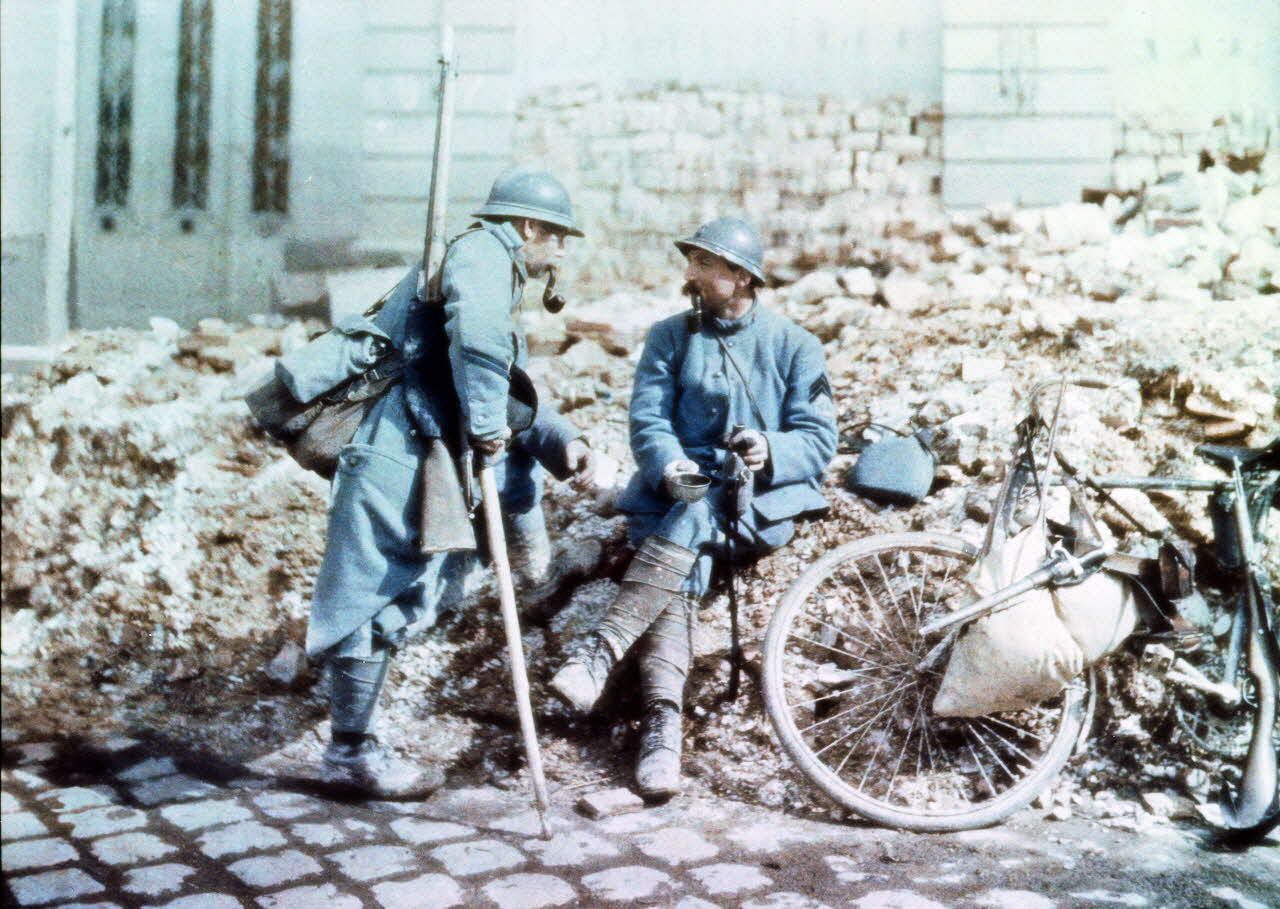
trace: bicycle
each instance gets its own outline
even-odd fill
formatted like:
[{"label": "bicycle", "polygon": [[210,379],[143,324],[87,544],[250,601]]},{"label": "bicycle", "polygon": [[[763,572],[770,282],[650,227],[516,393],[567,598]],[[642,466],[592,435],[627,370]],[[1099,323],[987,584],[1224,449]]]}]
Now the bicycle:
[{"label": "bicycle", "polygon": [[[1095,668],[1087,668],[1053,698],[1018,709],[969,718],[936,716],[931,707],[950,654],[966,629],[1027,593],[1078,583],[1100,571],[1122,572],[1147,601],[1140,626],[1126,642],[1154,655],[1175,691],[1178,721],[1193,737],[1220,743],[1243,766],[1234,796],[1224,788],[1223,817],[1227,827],[1250,835],[1264,833],[1278,823],[1276,691],[1280,660],[1271,583],[1260,563],[1269,511],[1280,506],[1280,438],[1260,450],[1202,444],[1196,454],[1227,472],[1227,480],[1144,477],[1093,477],[1074,469],[1056,445],[1065,380],[1054,380],[1060,389],[1051,424],[1041,416],[1038,401],[1046,382],[1031,393],[1031,414],[1020,426],[1020,442],[993,507],[983,548],[954,535],[920,532],[881,535],[846,544],[818,559],[789,587],[768,627],[763,657],[763,688],[767,712],[784,749],[804,775],[837,804],[880,824],[916,831],[950,831],[989,826],[1027,805],[1048,786],[1090,733],[1097,687]],[[1126,558],[1105,541],[1093,518],[1093,498],[1121,508],[1107,490],[1119,488],[1210,493],[1217,575],[1227,583],[1225,610],[1231,621],[1202,628],[1171,612],[1168,599],[1148,590],[1161,579],[1191,587],[1185,546],[1165,546],[1174,559]],[[969,575],[981,557],[1022,529],[1028,510],[1044,515],[1050,489],[1066,485],[1070,498],[1070,523],[1048,522],[1047,557],[1029,574],[983,597]],[[1072,384],[1098,388],[1098,382],[1073,379]],[[1212,592],[1201,579],[1193,592]]]}]

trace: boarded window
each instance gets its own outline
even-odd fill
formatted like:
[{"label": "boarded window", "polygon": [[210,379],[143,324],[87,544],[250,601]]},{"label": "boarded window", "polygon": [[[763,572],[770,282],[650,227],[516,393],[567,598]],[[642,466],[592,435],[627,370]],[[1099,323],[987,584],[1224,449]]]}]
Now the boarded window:
[{"label": "boarded window", "polygon": [[130,178],[134,56],[136,25],[136,12],[134,0],[104,0],[102,10],[98,99],[98,130],[95,168],[95,202],[100,206],[122,207],[127,204]]},{"label": "boarded window", "polygon": [[175,145],[173,159],[172,205],[175,209],[205,209],[207,205],[209,166],[209,126],[210,122],[212,9],[212,0],[182,0],[179,30],[179,52],[176,97]]},{"label": "boarded window", "polygon": [[289,151],[288,142],[290,96],[291,0],[259,0],[257,29],[258,33],[257,68],[255,103],[255,135],[253,165],[253,211],[284,213],[288,210]]}]

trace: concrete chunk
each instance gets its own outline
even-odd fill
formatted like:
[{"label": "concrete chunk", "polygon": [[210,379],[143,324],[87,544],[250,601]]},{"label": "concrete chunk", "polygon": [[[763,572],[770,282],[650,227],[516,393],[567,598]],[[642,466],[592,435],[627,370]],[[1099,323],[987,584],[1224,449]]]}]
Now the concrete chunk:
[{"label": "concrete chunk", "polygon": [[625,788],[616,788],[588,794],[581,797],[575,805],[578,812],[593,820],[597,820],[641,810],[644,806],[643,800],[636,794]]}]

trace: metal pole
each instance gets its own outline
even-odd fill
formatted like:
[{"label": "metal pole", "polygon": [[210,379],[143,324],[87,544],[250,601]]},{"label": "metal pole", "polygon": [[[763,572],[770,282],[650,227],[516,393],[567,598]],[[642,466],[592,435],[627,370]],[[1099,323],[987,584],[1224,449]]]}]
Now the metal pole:
[{"label": "metal pole", "polygon": [[534,720],[511,569],[509,564],[502,517],[493,466],[485,463],[480,472],[480,477],[488,543],[499,588],[500,601],[511,667],[512,679],[525,751],[543,836],[550,839],[551,833],[548,816],[549,802]]},{"label": "metal pole", "polygon": [[444,254],[444,229],[447,204],[451,153],[451,135],[455,101],[454,96],[457,71],[454,50],[454,32],[452,26],[446,24],[441,26],[440,76],[438,89],[436,130],[422,263],[423,269],[419,282],[425,299],[425,286],[439,266]]}]

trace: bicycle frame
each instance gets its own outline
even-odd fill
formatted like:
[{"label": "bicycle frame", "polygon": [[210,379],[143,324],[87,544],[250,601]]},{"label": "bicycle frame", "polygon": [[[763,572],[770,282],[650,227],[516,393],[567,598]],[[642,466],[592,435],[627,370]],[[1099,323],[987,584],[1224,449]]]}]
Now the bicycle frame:
[{"label": "bicycle frame", "polygon": [[[1220,799],[1225,826],[1242,834],[1264,832],[1280,821],[1277,755],[1272,743],[1275,734],[1277,698],[1280,694],[1280,649],[1271,622],[1268,580],[1261,563],[1267,513],[1278,479],[1269,477],[1256,486],[1262,511],[1255,520],[1250,511],[1249,488],[1239,460],[1232,460],[1231,476],[1225,480],[1116,476],[1093,478],[1077,475],[1040,478],[1043,512],[1043,488],[1077,482],[1097,490],[1122,489],[1231,493],[1236,548],[1240,549],[1233,570],[1239,585],[1224,679],[1215,682],[1167,648],[1165,679],[1215,695],[1225,706],[1238,706],[1246,701],[1238,670],[1242,652],[1255,694],[1253,728],[1239,789],[1233,796],[1225,784]],[[1113,548],[1100,543],[1078,557],[1070,554],[1061,544],[1055,545],[1041,565],[1022,578],[953,613],[920,627],[922,637],[953,629],[921,662],[918,670],[939,662],[963,625],[990,614],[1032,589],[1076,583],[1103,567]],[[988,532],[988,547],[1005,531],[995,525],[1004,519],[1011,483],[1006,481],[995,506]],[[1253,530],[1256,522],[1261,538]]]}]

